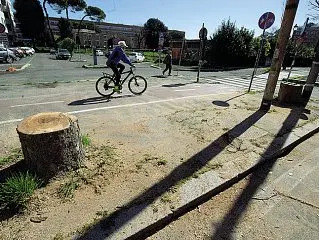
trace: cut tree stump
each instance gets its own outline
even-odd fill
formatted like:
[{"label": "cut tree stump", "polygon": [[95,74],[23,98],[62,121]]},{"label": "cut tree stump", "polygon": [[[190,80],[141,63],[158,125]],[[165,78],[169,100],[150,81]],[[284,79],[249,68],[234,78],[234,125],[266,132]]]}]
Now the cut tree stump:
[{"label": "cut tree stump", "polygon": [[17,126],[17,130],[20,140],[25,161],[26,167],[31,170],[34,171],[45,180],[48,180],[69,170],[79,168],[84,160],[84,153],[81,140],[80,131],[78,123],[78,119],[74,116],[68,114],[57,112],[47,112],[45,113],[40,113],[26,118]]},{"label": "cut tree stump", "polygon": [[282,82],[280,85],[279,93],[278,94],[278,98],[279,102],[286,103],[300,103],[302,99],[301,97],[303,86],[303,85],[293,83],[289,82]]}]

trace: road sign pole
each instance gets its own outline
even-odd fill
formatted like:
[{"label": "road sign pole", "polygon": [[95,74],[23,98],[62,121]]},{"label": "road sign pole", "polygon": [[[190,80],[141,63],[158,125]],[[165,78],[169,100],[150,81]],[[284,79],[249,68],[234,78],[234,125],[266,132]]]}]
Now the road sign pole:
[{"label": "road sign pole", "polygon": [[265,29],[266,31],[265,27],[263,30],[262,37],[260,41],[260,47],[257,54],[255,63],[253,72],[251,78],[250,84],[248,90],[248,92],[250,92],[254,76],[258,67],[260,58],[262,51],[264,42],[265,34]]}]

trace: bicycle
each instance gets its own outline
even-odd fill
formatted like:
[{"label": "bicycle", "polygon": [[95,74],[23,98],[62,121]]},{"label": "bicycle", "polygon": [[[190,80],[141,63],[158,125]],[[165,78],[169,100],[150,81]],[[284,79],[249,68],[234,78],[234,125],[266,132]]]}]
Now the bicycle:
[{"label": "bicycle", "polygon": [[[135,69],[134,67],[130,67],[130,70],[122,73],[121,76],[124,74],[128,74],[127,75],[123,80],[120,80],[120,83],[119,87],[121,91],[123,85],[130,76],[133,75],[128,82],[128,87],[131,93],[138,95],[142,94],[146,90],[147,86],[147,82],[145,78],[141,76],[135,75],[133,69]],[[98,79],[95,86],[97,91],[101,96],[108,97],[115,93],[114,89],[115,85],[115,74],[111,75],[103,72],[103,76]]]}]

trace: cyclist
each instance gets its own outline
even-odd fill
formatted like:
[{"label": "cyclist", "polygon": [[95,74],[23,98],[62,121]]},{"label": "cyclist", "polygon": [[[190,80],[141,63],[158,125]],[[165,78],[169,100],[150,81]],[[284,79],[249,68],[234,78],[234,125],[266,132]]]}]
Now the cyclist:
[{"label": "cyclist", "polygon": [[126,42],[124,41],[119,41],[118,44],[120,46],[115,47],[115,49],[113,50],[106,63],[107,66],[110,67],[115,75],[115,79],[116,83],[115,84],[114,91],[119,93],[120,91],[120,83],[121,75],[125,68],[125,66],[121,63],[120,62],[121,60],[125,63],[129,64],[130,66],[135,67],[126,55],[124,51],[125,47],[127,47]]}]

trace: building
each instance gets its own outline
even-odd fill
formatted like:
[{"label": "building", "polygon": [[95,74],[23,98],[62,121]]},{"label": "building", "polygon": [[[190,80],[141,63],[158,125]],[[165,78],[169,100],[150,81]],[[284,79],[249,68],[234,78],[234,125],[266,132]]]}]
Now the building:
[{"label": "building", "polygon": [[[128,44],[130,48],[139,48],[143,45],[139,37],[142,29],[143,28],[139,26],[129,25],[109,23],[101,22],[83,21],[82,26],[79,33],[78,42],[80,42],[81,46],[90,47],[104,48],[108,46],[108,42],[111,38],[115,43],[119,40],[124,40]],[[50,22],[50,26],[56,38],[58,38],[60,35],[58,24],[59,22],[59,18],[50,17],[49,22]],[[77,40],[77,34],[78,30],[77,27],[81,21],[72,19],[70,20],[73,24],[73,26],[77,26],[73,30],[73,38]]]},{"label": "building", "polygon": [[10,0],[0,0],[0,23],[4,25],[6,28],[6,29],[5,33],[0,34],[0,44],[9,45],[11,46],[14,43],[16,34],[15,31],[15,24],[14,17],[12,9],[12,5]]},{"label": "building", "polygon": [[[319,24],[309,23],[305,31],[303,39],[303,44],[306,45],[310,46],[314,46],[316,45],[318,40],[319,40]],[[293,40],[295,40],[300,36],[302,29],[302,27],[298,27],[293,33]]]}]

